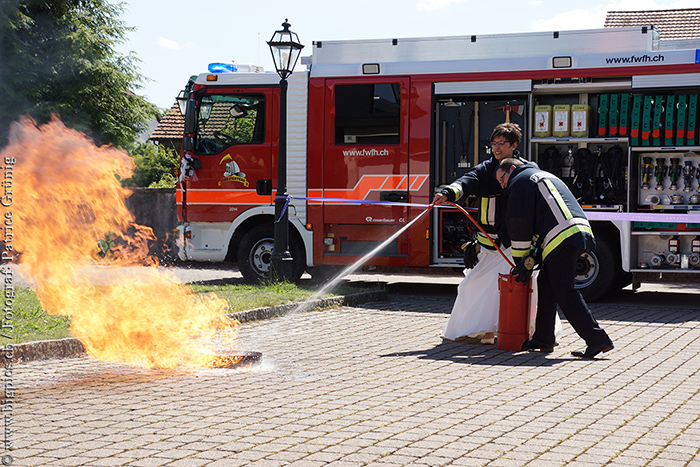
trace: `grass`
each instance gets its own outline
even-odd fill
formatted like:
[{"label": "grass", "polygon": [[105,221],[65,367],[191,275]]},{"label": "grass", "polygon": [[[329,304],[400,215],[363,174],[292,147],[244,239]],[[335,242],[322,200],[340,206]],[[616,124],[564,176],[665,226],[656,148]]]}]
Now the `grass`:
[{"label": "grass", "polygon": [[[316,292],[312,289],[302,288],[287,282],[271,283],[257,285],[191,285],[192,290],[197,293],[214,293],[220,298],[226,299],[229,304],[229,312],[235,312],[268,306],[272,306],[295,302],[301,302],[309,298]],[[327,293],[322,296],[326,297],[345,294],[340,290],[335,290],[336,294]],[[345,293],[357,293],[357,289],[345,290]]]},{"label": "grass", "polygon": [[3,329],[3,334],[13,336],[12,343],[19,343],[40,340],[58,339],[62,338],[69,337],[70,319],[66,317],[51,315],[42,308],[36,295],[31,289],[18,289],[13,308],[14,314],[12,322],[14,328],[11,330]]},{"label": "grass", "polygon": [[[314,295],[315,290],[298,286],[290,283],[281,282],[257,285],[219,284],[214,285],[204,284],[188,284],[194,293],[214,293],[220,298],[227,300],[230,313],[263,307],[303,301]],[[70,337],[70,318],[62,316],[51,315],[42,308],[36,294],[30,289],[18,289],[14,304],[14,315],[12,321],[14,329],[2,329],[2,334],[12,336],[12,343],[19,343]],[[349,287],[340,287],[329,293],[323,294],[323,298],[339,295],[344,295],[369,290]],[[7,343],[7,338],[2,338],[3,343]]]}]

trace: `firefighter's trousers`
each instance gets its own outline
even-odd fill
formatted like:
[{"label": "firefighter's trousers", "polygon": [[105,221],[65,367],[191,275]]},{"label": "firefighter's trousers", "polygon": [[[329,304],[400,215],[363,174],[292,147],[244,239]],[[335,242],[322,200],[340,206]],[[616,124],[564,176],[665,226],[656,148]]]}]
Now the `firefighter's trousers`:
[{"label": "firefighter's trousers", "polygon": [[577,247],[563,245],[551,252],[542,266],[537,280],[538,292],[538,310],[536,320],[536,329],[533,335],[533,339],[546,344],[554,344],[555,340],[554,330],[555,326],[556,306],[559,305],[566,319],[589,347],[611,342],[606,332],[600,328],[580,293],[574,286],[576,263],[583,250]]}]

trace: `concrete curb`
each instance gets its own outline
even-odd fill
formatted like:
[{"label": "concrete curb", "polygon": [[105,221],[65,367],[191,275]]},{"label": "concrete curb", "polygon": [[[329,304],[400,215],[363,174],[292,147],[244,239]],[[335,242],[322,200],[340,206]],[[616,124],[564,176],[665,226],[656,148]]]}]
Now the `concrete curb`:
[{"label": "concrete curb", "polygon": [[13,359],[18,362],[23,362],[39,360],[56,359],[80,356],[85,354],[85,350],[81,342],[74,338],[63,338],[65,339],[38,341],[13,345]]},{"label": "concrete curb", "polygon": [[[242,323],[279,317],[294,312],[301,312],[340,306],[353,306],[367,301],[388,300],[388,293],[384,290],[373,291],[305,302],[260,308],[230,314],[228,315]],[[85,355],[85,350],[81,342],[75,338],[64,338],[64,339],[40,341],[18,344],[10,344],[13,352],[12,359],[17,362],[24,362],[75,357]]]}]

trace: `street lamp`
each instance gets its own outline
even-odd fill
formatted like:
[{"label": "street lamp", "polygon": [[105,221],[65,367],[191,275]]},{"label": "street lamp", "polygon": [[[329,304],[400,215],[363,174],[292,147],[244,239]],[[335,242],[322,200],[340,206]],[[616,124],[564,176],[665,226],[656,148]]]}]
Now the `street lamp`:
[{"label": "street lamp", "polygon": [[187,104],[193,86],[196,75],[190,78],[187,83],[184,89],[179,92],[176,98],[180,113],[180,114],[185,117]]},{"label": "street lamp", "polygon": [[287,190],[287,92],[288,84],[287,79],[292,72],[297,61],[303,46],[299,41],[297,34],[289,30],[290,25],[285,18],[282,30],[277,30],[267,43],[270,48],[276,70],[280,77],[280,109],[278,155],[278,175],[275,208],[274,243],[271,259],[273,278],[291,278],[291,263],[292,259],[288,246],[289,235],[288,224],[288,211],[285,206],[288,195]]},{"label": "street lamp", "polygon": [[176,99],[180,113],[181,117],[185,115],[187,103],[189,99],[189,92],[183,89],[179,93]]}]

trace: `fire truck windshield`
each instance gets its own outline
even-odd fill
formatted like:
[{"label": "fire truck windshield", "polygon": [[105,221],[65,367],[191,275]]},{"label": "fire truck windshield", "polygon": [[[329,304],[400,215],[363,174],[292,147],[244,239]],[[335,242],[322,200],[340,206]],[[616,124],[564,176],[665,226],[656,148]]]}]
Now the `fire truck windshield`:
[{"label": "fire truck windshield", "polygon": [[238,94],[234,95],[206,95],[200,100],[198,108],[198,119],[195,137],[195,154],[218,154],[228,147],[234,145],[263,143],[265,138],[265,97],[261,94],[255,94],[245,95]]}]

